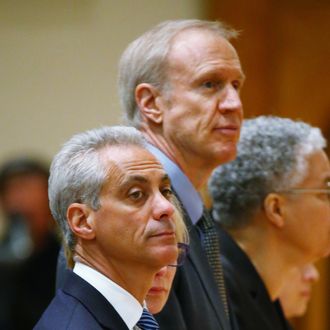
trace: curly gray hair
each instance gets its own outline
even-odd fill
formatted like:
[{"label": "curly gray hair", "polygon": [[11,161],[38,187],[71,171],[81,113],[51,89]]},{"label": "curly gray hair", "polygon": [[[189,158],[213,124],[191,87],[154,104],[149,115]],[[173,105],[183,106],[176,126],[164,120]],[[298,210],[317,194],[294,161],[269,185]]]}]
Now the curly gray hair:
[{"label": "curly gray hair", "polygon": [[238,146],[237,158],[232,162],[221,166],[214,170],[208,185],[210,194],[213,200],[213,215],[216,221],[220,222],[225,228],[238,227],[248,223],[250,219],[262,204],[268,193],[289,189],[303,181],[307,174],[308,168],[307,156],[326,147],[326,142],[320,130],[303,122],[289,119],[270,116],[261,116],[257,118],[244,121]]},{"label": "curly gray hair", "polygon": [[53,216],[59,225],[63,235],[64,243],[72,250],[76,241],[67,221],[66,214],[69,205],[75,202],[83,203],[96,210],[100,207],[99,196],[101,189],[107,178],[108,173],[108,169],[101,156],[102,150],[108,146],[121,145],[119,146],[133,145],[145,147],[145,141],[141,133],[132,127],[117,126],[111,127],[104,127],[87,131],[75,135],[68,141],[64,145],[57,155],[53,159],[50,170],[49,185],[48,194],[49,192],[50,208]]}]

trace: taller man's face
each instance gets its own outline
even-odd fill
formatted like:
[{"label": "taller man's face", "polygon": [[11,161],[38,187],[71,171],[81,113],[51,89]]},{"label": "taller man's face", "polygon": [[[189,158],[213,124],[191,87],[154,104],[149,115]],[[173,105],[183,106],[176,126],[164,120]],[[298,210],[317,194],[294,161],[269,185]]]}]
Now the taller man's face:
[{"label": "taller man's face", "polygon": [[102,155],[103,160],[109,167],[109,179],[103,188],[100,196],[101,208],[94,213],[96,237],[100,248],[105,256],[114,266],[117,262],[138,268],[145,267],[160,268],[176,260],[177,252],[175,229],[173,218],[174,207],[171,202],[171,190],[169,178],[158,161],[147,151],[139,147],[112,147],[105,150]]},{"label": "taller man's face", "polygon": [[196,158],[196,160],[204,160],[215,166],[230,161],[236,157],[236,146],[239,136],[243,115],[243,110],[239,94],[244,78],[239,59],[235,50],[229,42],[222,38],[207,32],[196,30],[189,30],[181,33],[176,37],[168,58],[169,67],[167,72],[168,82],[168,91],[164,92],[166,108],[164,112],[163,129],[167,141],[180,152]]}]

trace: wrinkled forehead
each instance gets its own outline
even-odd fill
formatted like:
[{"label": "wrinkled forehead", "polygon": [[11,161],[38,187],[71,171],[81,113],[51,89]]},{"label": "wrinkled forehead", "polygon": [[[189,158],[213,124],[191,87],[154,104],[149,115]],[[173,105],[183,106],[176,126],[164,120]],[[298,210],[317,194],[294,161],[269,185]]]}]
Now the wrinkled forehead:
[{"label": "wrinkled forehead", "polygon": [[221,55],[223,57],[235,58],[239,63],[239,58],[237,53],[233,45],[224,37],[219,33],[213,31],[198,29],[189,29],[181,32],[176,35],[172,40],[170,49],[167,57],[170,62],[175,60],[177,56],[184,55],[194,54],[199,47],[203,49],[205,53],[214,51],[216,55]]},{"label": "wrinkled forehead", "polygon": [[147,178],[151,176],[164,177],[166,174],[160,162],[147,150],[142,147],[133,145],[126,145],[124,146],[112,146],[105,149],[102,154],[102,159],[107,171],[107,176],[110,182],[116,182],[117,184],[130,178],[136,178],[139,176]]}]

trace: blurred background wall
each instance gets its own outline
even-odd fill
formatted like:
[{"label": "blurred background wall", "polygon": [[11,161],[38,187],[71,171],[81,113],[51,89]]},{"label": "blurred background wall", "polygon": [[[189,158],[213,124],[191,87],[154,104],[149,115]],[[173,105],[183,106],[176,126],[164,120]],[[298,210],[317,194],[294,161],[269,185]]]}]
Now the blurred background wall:
[{"label": "blurred background wall", "polygon": [[129,43],[148,28],[166,19],[189,18],[203,18],[205,12],[202,0],[77,0],[0,0],[0,100],[1,104],[0,115],[0,162],[13,155],[31,152],[51,157],[58,151],[61,144],[76,132],[102,125],[120,123],[120,115],[116,84],[117,64],[121,53]]},{"label": "blurred background wall", "polygon": [[[130,41],[154,24],[167,19],[192,18],[221,19],[241,31],[241,37],[234,43],[239,53],[247,79],[242,94],[246,117],[262,114],[272,114],[302,119],[320,127],[329,138],[330,130],[330,0],[119,0],[0,0],[0,159],[0,163],[14,155],[32,153],[50,159],[59,148],[73,133],[105,124],[116,124],[120,122],[120,113],[116,87],[117,63],[121,53]],[[321,274],[321,280],[314,291],[310,308],[306,317],[297,323],[298,330],[330,330],[329,289],[330,268],[328,260],[318,264]]]}]

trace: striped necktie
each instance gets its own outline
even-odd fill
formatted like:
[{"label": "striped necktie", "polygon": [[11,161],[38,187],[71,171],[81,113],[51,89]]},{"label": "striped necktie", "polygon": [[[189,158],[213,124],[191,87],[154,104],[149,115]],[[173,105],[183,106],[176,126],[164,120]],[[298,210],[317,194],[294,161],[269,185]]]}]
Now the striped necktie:
[{"label": "striped necktie", "polygon": [[221,298],[223,302],[224,308],[226,315],[229,320],[229,314],[227,298],[224,280],[222,265],[220,259],[220,248],[218,235],[212,219],[211,218],[207,210],[204,208],[203,214],[201,218],[198,222],[198,225],[202,232],[202,243],[204,247],[208,261],[213,271],[214,276],[217,284],[219,293]]},{"label": "striped necktie", "polygon": [[142,330],[159,330],[159,326],[157,322],[153,316],[147,309],[143,309],[143,311],[142,315],[140,319],[136,325]]}]

